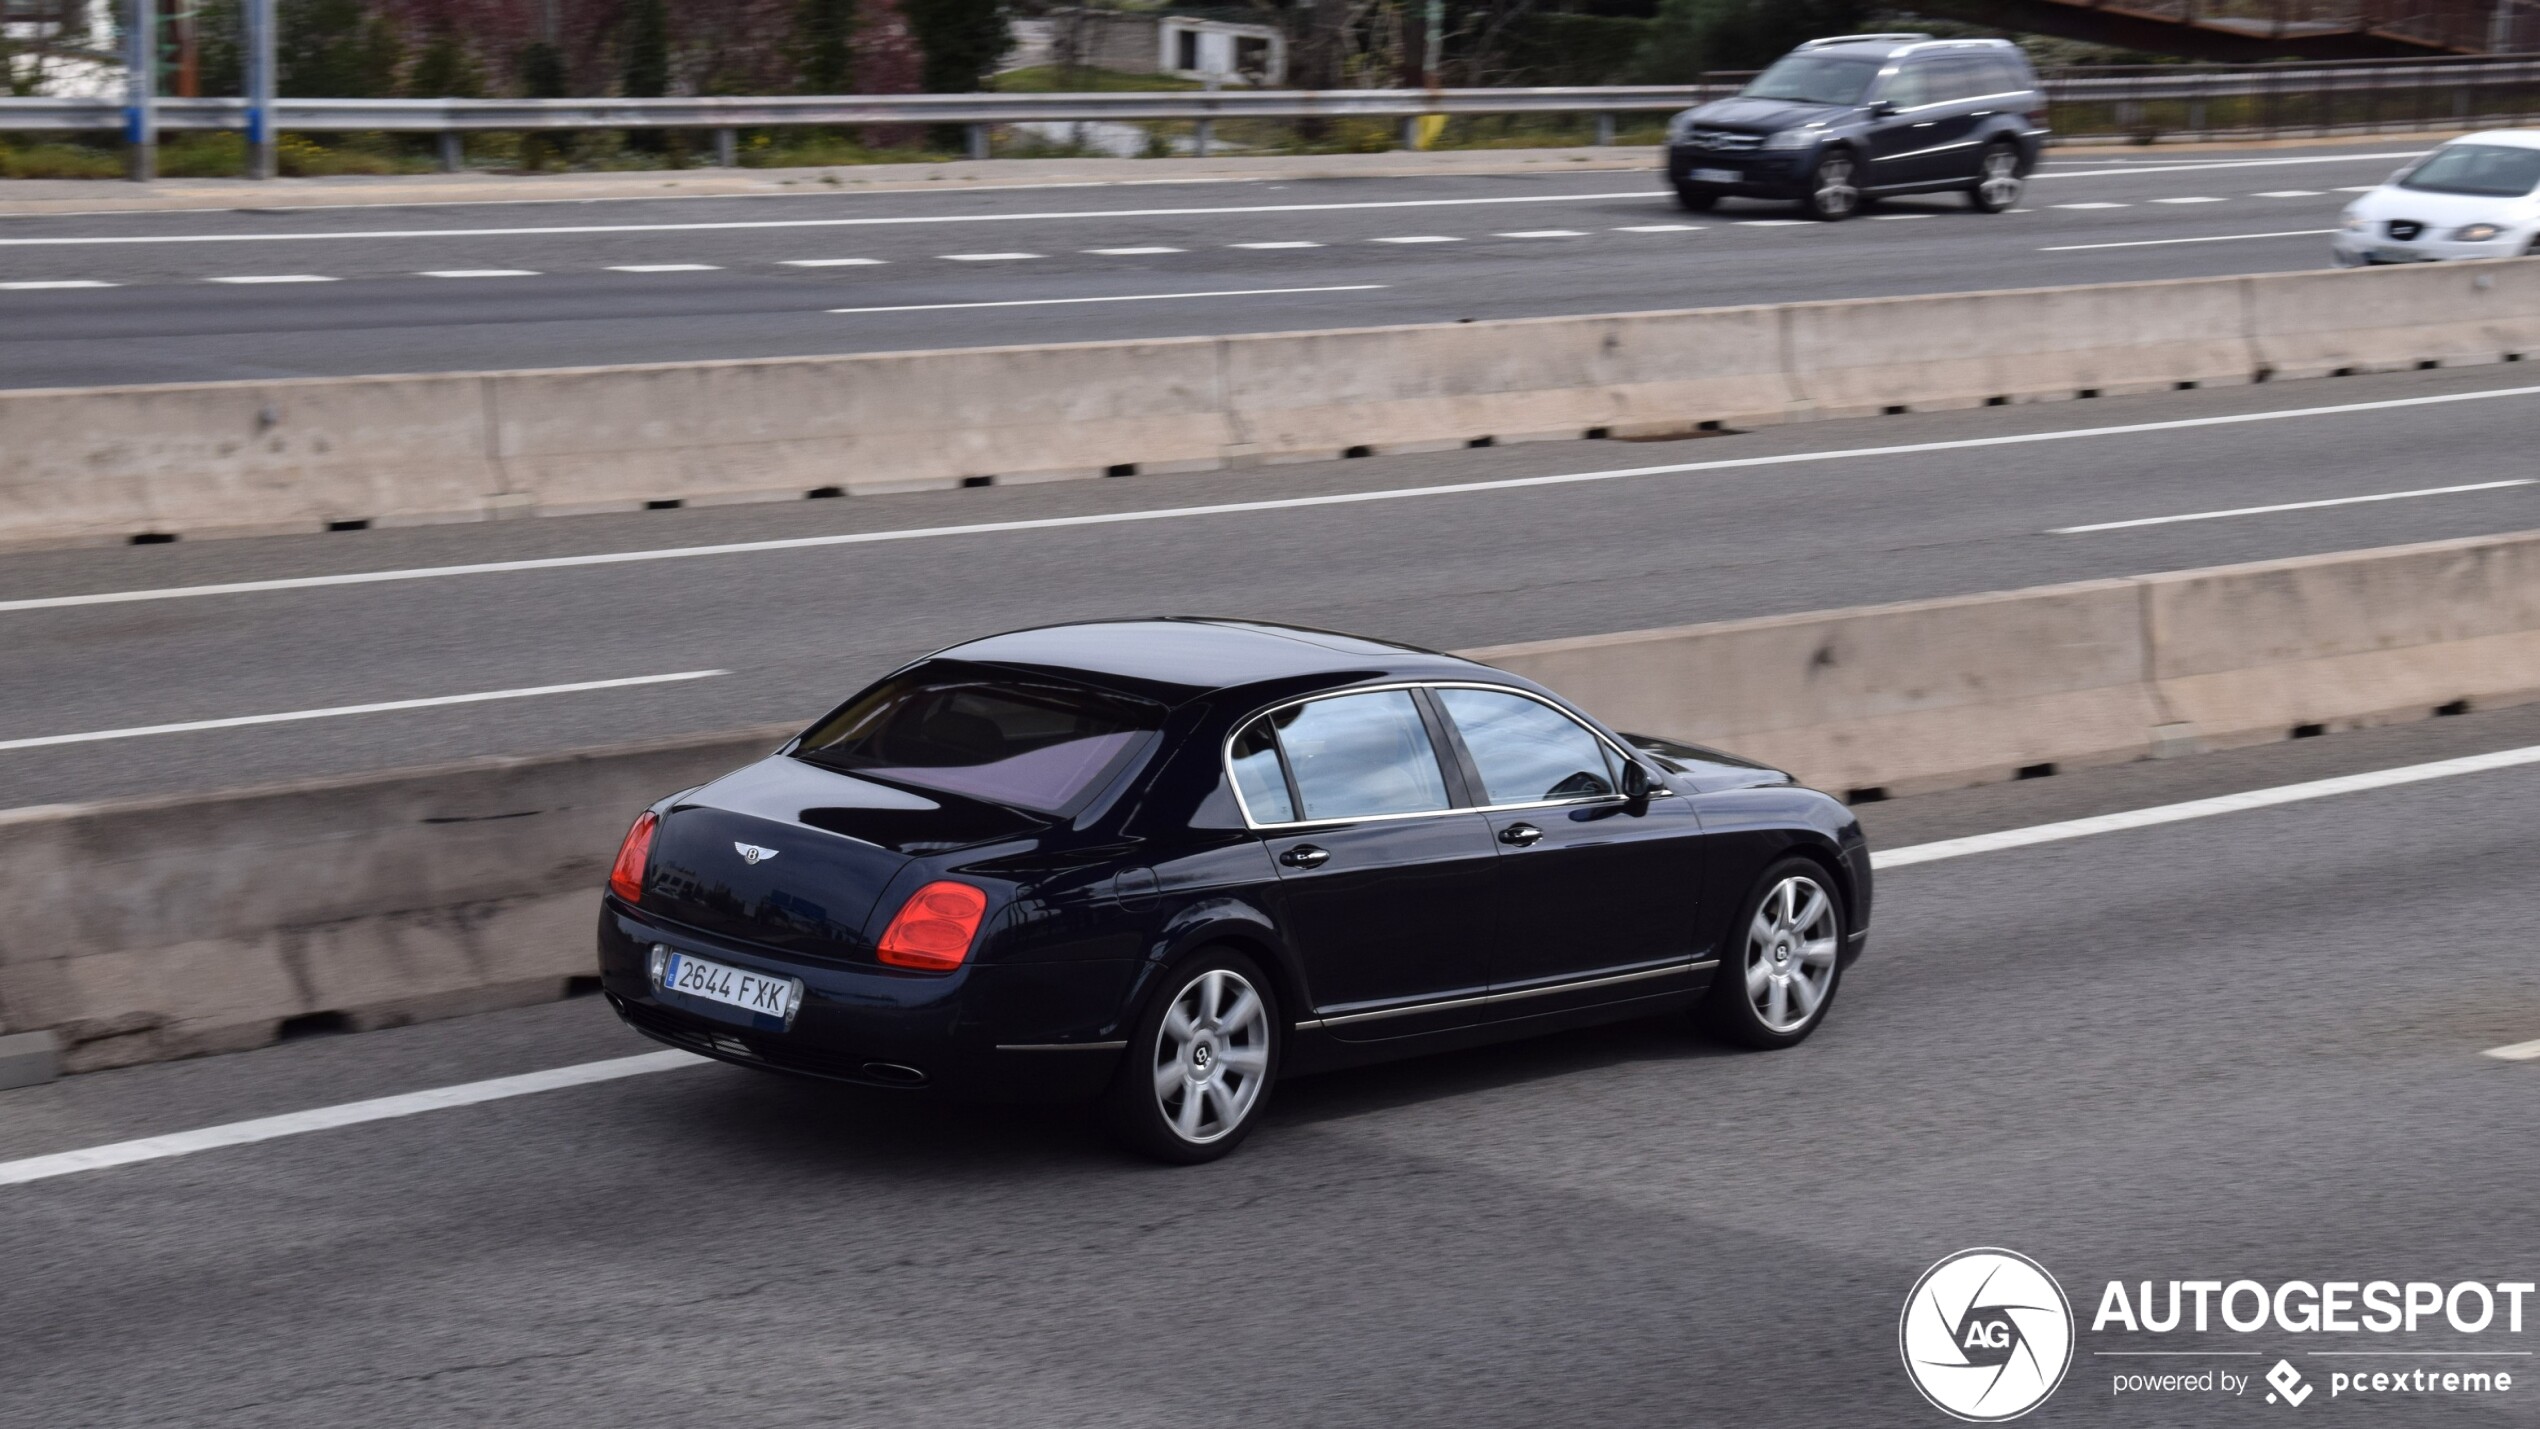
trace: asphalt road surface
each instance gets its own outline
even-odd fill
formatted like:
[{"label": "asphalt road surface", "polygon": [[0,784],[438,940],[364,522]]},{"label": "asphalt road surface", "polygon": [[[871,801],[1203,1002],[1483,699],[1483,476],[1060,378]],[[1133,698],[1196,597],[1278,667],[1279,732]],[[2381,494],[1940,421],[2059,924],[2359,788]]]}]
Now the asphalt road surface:
[{"label": "asphalt road surface", "polygon": [[[168,792],[807,720],[902,660],[985,632],[1058,620],[1180,612],[1285,620],[1453,648],[1985,591],[2540,527],[2540,478],[2528,456],[2540,391],[2524,364],[1799,425],[1683,442],[1563,442],[1219,472],[842,500],[0,555],[0,807]],[[700,673],[701,678],[206,729],[201,723]],[[294,588],[185,594],[196,586],[261,580],[309,581]]]},{"label": "asphalt road surface", "polygon": [[[2363,1364],[2513,1370],[2509,1394],[2328,1402],[2322,1336],[2178,1332],[2164,1369],[2257,1372],[2286,1356],[2321,1395],[2299,1414],[2246,1397],[2113,1395],[2137,1339],[2087,1328],[2108,1280],[2528,1280],[2540,1230],[2540,1064],[2481,1055],[2540,1035],[2528,932],[2539,918],[2540,767],[2528,766],[1906,867],[1882,874],[1875,933],[1821,1033],[1785,1053],[1730,1053],[1657,1021],[1285,1085],[1241,1153],[1211,1167],[1164,1170],[1109,1153],[1064,1112],[964,1108],[860,1095],[710,1064],[0,1188],[0,1421],[34,1426],[667,1425],[1648,1426],[1942,1425],[1899,1368],[1898,1311],[1924,1266],[1971,1245],[2017,1249],[2055,1274],[2083,1323],[2072,1374],[2029,1424],[2202,1425],[2279,1417],[2414,1426],[2531,1424],[2533,1332],[2337,1338],[2423,1357]],[[643,1052],[592,1000],[0,1091],[0,1160]],[[1903,801],[1866,810],[1881,847],[2540,742],[2540,711],[2525,708]]]},{"label": "asphalt road surface", "polygon": [[0,218],[0,388],[712,359],[1376,325],[2178,277],[2322,267],[2339,207],[2424,145],[2401,137],[2355,147],[2059,158],[2044,166],[2021,212],[1981,216],[1952,194],[1896,200],[1854,223],[1807,224],[1785,206],[1736,201],[1702,216],[1681,212],[1651,174],[1592,173],[996,189],[958,193],[810,194],[570,203],[488,203]]}]

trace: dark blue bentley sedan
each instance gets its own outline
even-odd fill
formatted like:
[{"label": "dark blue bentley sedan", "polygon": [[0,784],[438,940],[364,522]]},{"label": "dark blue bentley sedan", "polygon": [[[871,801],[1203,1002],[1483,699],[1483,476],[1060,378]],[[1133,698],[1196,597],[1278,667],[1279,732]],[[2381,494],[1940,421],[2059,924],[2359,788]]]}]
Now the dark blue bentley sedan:
[{"label": "dark blue bentley sedan", "polygon": [[1223,1156],[1253,1128],[1280,1076],[1688,1009],[1720,1036],[1764,1049],[1796,1043],[1822,1021],[1869,922],[1870,862],[1859,826],[1840,802],[1731,755],[1609,729],[1550,690],[1467,660],[1370,639],[1242,621],[1177,618],[1064,625],[994,636],[944,650],[888,675],[761,761],[662,800],[635,820],[610,874],[598,939],[608,1001],[632,1026],[662,1042],[743,1065],[876,1086],[986,1097],[1094,1100],[1125,1143],[1170,1162]]}]

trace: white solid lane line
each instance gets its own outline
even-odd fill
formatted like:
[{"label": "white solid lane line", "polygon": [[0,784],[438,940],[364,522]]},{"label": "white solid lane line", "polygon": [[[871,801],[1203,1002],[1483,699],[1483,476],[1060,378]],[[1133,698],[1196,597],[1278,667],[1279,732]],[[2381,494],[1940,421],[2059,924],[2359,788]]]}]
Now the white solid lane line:
[{"label": "white solid lane line", "polygon": [[2079,534],[2253,515],[2318,509],[2422,497],[2522,487],[2540,483],[2540,478],[2525,478],[2317,500],[2227,509],[2052,528],[2046,534]]},{"label": "white solid lane line", "polygon": [[2037,173],[2036,178],[2107,177],[2155,174],[2204,172],[2230,169],[2371,161],[2403,160],[2419,157],[2424,151],[2402,151],[2250,160],[2219,160],[2136,167],[2109,167],[2085,170],[2057,170],[2050,167]]},{"label": "white solid lane line", "polygon": [[[17,1184],[589,1084],[706,1064],[708,1059],[679,1051],[664,1051],[391,1096],[0,1163],[0,1185]],[[1872,855],[1873,868],[1887,869],[2448,777],[2540,763],[2540,745],[2082,819],[1894,849]],[[2490,1050],[2486,1055],[2514,1059],[2540,1058],[2540,1042]]]},{"label": "white solid lane line", "polygon": [[331,276],[308,274],[285,274],[281,275],[254,275],[213,277],[205,280],[214,283],[240,285],[309,283],[323,283],[339,281]]},{"label": "white solid lane line", "polygon": [[783,260],[780,266],[788,266],[812,268],[884,265],[885,260],[866,257],[851,257],[798,260]]},{"label": "white solid lane line", "polygon": [[417,275],[433,278],[458,279],[540,276],[536,270],[508,269],[476,269],[472,270],[428,270]]},{"label": "white solid lane line", "polygon": [[228,729],[358,715],[452,706],[691,681],[729,674],[723,670],[703,670],[423,698],[65,734],[0,740],[0,751],[108,741],[169,734]]},{"label": "white solid lane line", "polygon": [[2521,1061],[2540,1060],[2540,1040],[2536,1040],[2489,1049],[2483,1055],[2504,1060]]},{"label": "white solid lane line", "polygon": [[1093,526],[1163,521],[1483,493],[1716,471],[1740,470],[2104,438],[2348,415],[2540,395],[2540,385],[2045,432],[1782,454],[1354,492],[933,527],[905,528],[697,546],[583,554],[444,566],[326,574],[213,584],[0,599],[0,613],[196,598],[752,554]]},{"label": "white solid lane line", "polygon": [[1291,240],[1281,241],[1243,242],[1226,245],[1231,248],[1257,250],[1300,249],[1322,248],[1322,243],[1311,241]]},{"label": "white solid lane line", "polygon": [[1385,284],[1354,284],[1305,287],[1040,299],[956,302],[938,304],[855,307],[826,310],[833,314],[863,314],[1090,304],[1272,295],[1365,291],[1385,288]]},{"label": "white solid lane line", "polygon": [[2199,243],[2330,235],[2335,229],[2318,229],[2274,232],[2065,245],[2041,247],[2038,251],[2047,252],[2079,251]]},{"label": "white solid lane line", "polygon": [[1132,246],[1083,250],[1090,254],[1106,256],[1137,256],[1175,254],[1187,251],[1181,248],[1166,246]]},{"label": "white solid lane line", "polygon": [[2490,753],[2240,792],[2234,794],[1917,845],[1872,854],[1873,869],[1887,869],[2183,821],[2401,785],[2536,764],[2540,764],[2540,746],[2529,746]]},{"label": "white solid lane line", "polygon": [[87,1171],[182,1156],[204,1151],[642,1075],[707,1064],[709,1059],[681,1051],[663,1051],[355,1102],[0,1163],[0,1185],[19,1184]]},{"label": "white solid lane line", "polygon": [[986,252],[937,255],[946,261],[979,262],[1010,261],[1036,259],[1045,255],[1025,252]]},{"label": "white solid lane line", "polygon": [[666,263],[658,264],[612,265],[606,271],[643,274],[686,272],[720,271],[720,265],[692,263]]},{"label": "white solid lane line", "polygon": [[1619,192],[1476,197],[1380,201],[1044,212],[632,224],[562,225],[498,228],[364,230],[308,233],[180,234],[0,238],[0,247],[414,239],[505,236],[544,236],[647,232],[675,232],[922,225],[948,223],[1046,222],[1083,219],[1238,215],[1499,205],[1657,198],[1662,190],[1637,189]]},{"label": "white solid lane line", "polygon": [[45,280],[0,282],[0,290],[17,291],[108,288],[118,286],[116,283],[96,280]]}]

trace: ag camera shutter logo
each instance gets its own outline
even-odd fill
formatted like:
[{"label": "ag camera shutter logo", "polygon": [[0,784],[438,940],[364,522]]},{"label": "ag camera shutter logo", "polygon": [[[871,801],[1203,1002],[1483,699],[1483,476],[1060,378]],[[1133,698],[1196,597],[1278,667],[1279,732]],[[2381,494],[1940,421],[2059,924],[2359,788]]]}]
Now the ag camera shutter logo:
[{"label": "ag camera shutter logo", "polygon": [[2014,1252],[1993,1247],[1960,1251],[1927,1269],[1908,1295],[1899,1328],[1900,1352],[1910,1378],[1927,1400],[1950,1416],[1975,1423],[2016,1419],[2046,1401],[2068,1372],[2075,1350],[2072,1309],[2059,1284],[2040,1264]]}]

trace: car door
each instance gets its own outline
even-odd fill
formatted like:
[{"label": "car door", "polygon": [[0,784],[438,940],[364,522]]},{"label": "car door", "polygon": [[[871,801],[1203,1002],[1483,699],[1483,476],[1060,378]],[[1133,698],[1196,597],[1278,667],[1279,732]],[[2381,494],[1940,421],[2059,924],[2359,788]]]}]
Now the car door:
[{"label": "car door", "polygon": [[1933,101],[1934,60],[1930,57],[1908,57],[1881,84],[1874,97],[1874,108],[1864,141],[1869,161],[1861,182],[1868,188],[1890,188],[1927,182],[1938,174],[1938,159],[1933,151],[1938,144],[1944,108]]},{"label": "car door", "polygon": [[1926,182],[1944,182],[1974,179],[1978,164],[1977,132],[1996,106],[2007,102],[1993,57],[1977,51],[1938,55],[1931,62],[1932,71],[1927,90],[1929,119]]},{"label": "car door", "polygon": [[1287,935],[1303,966],[1313,1013],[1333,1037],[1347,1041],[1379,1040],[1450,1030],[1479,1021],[1489,978],[1490,898],[1500,861],[1490,825],[1462,799],[1461,776],[1442,760],[1431,714],[1411,689],[1399,688],[1317,698],[1270,712],[1240,731],[1229,753],[1238,790],[1279,871],[1278,897]]},{"label": "car door", "polygon": [[1632,798],[1622,793],[1627,756],[1551,701],[1511,689],[1442,685],[1431,691],[1479,797],[1502,863],[1492,900],[1495,910],[1491,978],[1494,1017],[1522,1016],[1682,989],[1698,947],[1697,892],[1703,870],[1699,820],[1687,799],[1663,792]]}]

